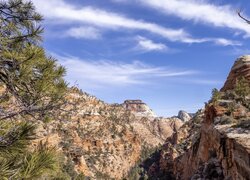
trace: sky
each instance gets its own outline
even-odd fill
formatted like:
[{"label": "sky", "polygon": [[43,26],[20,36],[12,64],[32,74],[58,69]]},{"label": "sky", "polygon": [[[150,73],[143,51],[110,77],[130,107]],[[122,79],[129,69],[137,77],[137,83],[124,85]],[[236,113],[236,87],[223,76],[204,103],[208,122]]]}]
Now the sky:
[{"label": "sky", "polygon": [[244,0],[141,0],[33,0],[34,5],[44,18],[43,25],[45,29],[43,45],[49,54],[57,58],[58,62],[67,68],[66,79],[70,85],[74,85],[108,103],[121,103],[127,99],[141,99],[153,109],[158,116],[172,116],[177,114],[180,109],[189,112],[195,112],[202,107],[210,98],[212,89],[222,87],[233,64],[237,57],[250,53],[248,43],[250,39],[250,26],[236,15],[239,9],[245,17],[250,17],[250,1]]}]

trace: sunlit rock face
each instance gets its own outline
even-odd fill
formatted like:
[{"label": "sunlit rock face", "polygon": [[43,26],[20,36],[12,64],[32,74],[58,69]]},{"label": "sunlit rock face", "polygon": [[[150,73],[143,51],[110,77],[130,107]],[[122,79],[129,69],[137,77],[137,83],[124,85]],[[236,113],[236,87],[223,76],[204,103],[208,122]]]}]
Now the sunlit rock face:
[{"label": "sunlit rock face", "polygon": [[134,114],[139,117],[156,117],[156,115],[147,105],[147,104],[140,100],[125,100],[123,104],[122,104],[125,109],[130,111]]},{"label": "sunlit rock face", "polygon": [[208,101],[205,106],[205,108],[200,110],[188,121],[184,122],[184,124],[167,139],[165,143],[149,164],[143,164],[147,173],[148,179],[167,179],[188,180],[209,179],[220,180],[224,179],[241,180],[248,180],[250,176],[250,101],[246,98],[243,102],[237,95],[233,95],[235,86],[238,79],[243,77],[250,83],[250,56],[242,56],[236,60],[221,92],[220,91],[221,97],[216,102]]},{"label": "sunlit rock face", "polygon": [[132,169],[149,150],[151,151],[164,144],[167,139],[184,124],[179,118],[162,118],[154,117],[155,115],[146,104],[139,100],[133,101],[127,101],[123,104],[109,104],[104,102],[93,96],[81,91],[76,88],[70,88],[65,96],[66,102],[61,111],[55,112],[58,119],[47,123],[38,121],[36,135],[37,139],[31,144],[35,146],[41,141],[46,142],[50,146],[56,147],[65,158],[65,166],[72,167],[71,172],[82,173],[92,179],[122,179],[128,175]]},{"label": "sunlit rock face", "polygon": [[235,62],[232,68],[224,85],[222,89],[220,90],[223,91],[230,90],[234,88],[236,84],[237,80],[238,80],[242,78],[246,78],[244,79],[248,80],[250,86],[250,55],[246,55],[238,58]]}]

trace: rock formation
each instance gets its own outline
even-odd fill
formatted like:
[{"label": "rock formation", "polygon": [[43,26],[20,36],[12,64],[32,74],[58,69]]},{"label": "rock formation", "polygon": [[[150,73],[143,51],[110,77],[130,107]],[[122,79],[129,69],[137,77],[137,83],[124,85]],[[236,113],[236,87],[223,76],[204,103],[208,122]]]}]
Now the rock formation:
[{"label": "rock formation", "polygon": [[[65,98],[67,102],[60,111],[54,112],[55,121],[37,121],[36,138],[30,147],[36,146],[40,141],[47,142],[48,145],[56,147],[63,156],[65,164],[65,171],[74,179],[74,174],[78,174],[82,173],[86,176],[92,179],[122,179],[124,178],[136,180],[140,178],[149,179],[175,179],[180,180],[211,179],[218,180],[222,179],[243,180],[250,180],[250,103],[248,98],[239,98],[237,94],[233,90],[238,77],[243,77],[250,82],[249,56],[243,56],[236,61],[223,88],[218,97],[219,99],[209,101],[206,105],[205,109],[199,110],[190,120],[190,114],[180,110],[178,117],[168,118],[162,118],[156,117],[152,110],[144,103],[140,100],[128,100],[121,104],[108,104],[86,93],[80,91],[76,88],[69,89]],[[18,108],[13,105],[14,99],[10,98],[11,103],[6,103],[3,108]]]},{"label": "rock formation", "polygon": [[190,120],[192,118],[191,115],[186,112],[182,110],[180,111],[179,112],[177,117],[180,119],[185,122]]},{"label": "rock formation", "polygon": [[130,111],[136,115],[134,116],[143,117],[156,117],[155,113],[145,104],[147,103],[145,103],[140,100],[125,100],[123,104],[122,105],[125,109]]},{"label": "rock formation", "polygon": [[176,118],[155,118],[153,113],[142,101],[124,101],[128,106],[124,108],[121,104],[108,104],[86,93],[80,91],[76,88],[71,88],[66,96],[67,102],[63,108],[63,112],[58,112],[56,121],[48,122],[39,122],[38,128],[36,133],[38,138],[33,144],[35,146],[40,140],[47,141],[49,145],[57,147],[59,151],[63,153],[66,159],[66,165],[74,168],[70,170],[76,173],[82,173],[86,176],[92,179],[121,179],[127,176],[131,168],[135,166],[140,160],[143,154],[144,157],[146,153],[164,144],[166,139],[172,135],[176,129],[182,126],[183,122]]},{"label": "rock formation", "polygon": [[[237,80],[241,79],[239,78],[244,78],[250,82],[250,55],[246,55],[237,59],[234,64],[232,68],[224,85],[221,90],[224,91],[232,89],[235,87]],[[250,87],[250,84],[249,85]]]},{"label": "rock formation", "polygon": [[152,161],[147,160],[145,164],[141,163],[145,173],[149,179],[166,179],[189,180],[208,179],[221,180],[225,179],[240,180],[250,180],[250,103],[249,99],[243,98],[238,98],[237,94],[234,90],[235,82],[238,76],[245,77],[250,85],[249,73],[250,75],[249,62],[249,56],[243,56],[236,61],[223,88],[219,98],[215,101],[209,101],[206,105],[205,110],[198,111],[194,117],[188,121],[176,131],[173,134],[166,142]]}]

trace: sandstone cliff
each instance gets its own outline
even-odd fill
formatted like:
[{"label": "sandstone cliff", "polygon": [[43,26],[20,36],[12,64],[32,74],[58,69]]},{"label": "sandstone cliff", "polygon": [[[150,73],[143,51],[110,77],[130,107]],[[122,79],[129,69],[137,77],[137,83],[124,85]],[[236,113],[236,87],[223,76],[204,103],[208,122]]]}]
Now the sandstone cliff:
[{"label": "sandstone cliff", "polygon": [[[166,142],[164,141],[173,134],[175,130],[182,126],[183,122],[177,118],[157,118],[147,105],[141,101],[131,103],[127,101],[128,106],[124,108],[124,104],[108,104],[76,88],[70,88],[65,97],[65,103],[60,110],[53,111],[53,119],[45,117],[43,121],[38,120],[34,121],[37,127],[35,134],[36,138],[33,142],[31,148],[33,148],[38,145],[40,141],[45,142],[50,146],[56,147],[64,162],[63,166],[66,173],[73,179],[80,173],[92,179],[121,179],[128,176],[131,169],[138,164],[141,159],[149,156],[152,151]],[[14,106],[16,104],[14,98],[10,98],[8,102],[0,108],[8,110],[18,109],[18,105]],[[15,116],[16,121],[29,117]]]},{"label": "sandstone cliff", "polygon": [[140,160],[142,156],[147,156],[147,152],[155,148],[164,144],[165,140],[173,134],[174,130],[178,129],[183,123],[180,119],[176,118],[164,119],[155,118],[153,113],[142,101],[138,104],[129,105],[127,108],[122,105],[114,104],[108,104],[101,101],[95,97],[80,91],[76,88],[71,88],[66,97],[67,102],[60,112],[57,112],[57,120],[49,122],[41,122],[38,124],[37,135],[38,139],[34,143],[41,141],[47,141],[49,145],[55,146],[63,153],[66,158],[65,167],[72,167],[69,173],[81,173],[93,179],[121,179],[127,176],[130,169],[136,165]]},{"label": "sandstone cliff", "polygon": [[145,103],[140,100],[126,100],[122,105],[125,109],[131,111],[135,116],[140,117],[152,117],[152,118],[156,117],[155,113],[145,104],[147,103]]},{"label": "sandstone cliff", "polygon": [[205,109],[197,112],[195,116],[176,131],[166,142],[158,153],[154,154],[154,158],[149,159],[142,164],[145,171],[143,176],[152,179],[178,179],[182,180],[209,179],[220,180],[225,179],[242,180],[246,180],[250,179],[250,106],[249,107],[250,101],[247,97],[242,98],[242,94],[238,94],[234,90],[235,84],[239,76],[247,79],[248,87],[250,82],[249,76],[250,72],[249,65],[249,56],[243,56],[236,61],[221,92],[220,92],[206,104]]},{"label": "sandstone cliff", "polygon": [[[224,85],[221,90],[224,91],[232,89],[234,89],[235,86],[238,79],[239,80],[241,78],[245,78],[249,83],[250,81],[250,55],[244,55],[246,56],[242,56],[236,60],[232,68]],[[249,85],[250,87],[250,84]]]}]

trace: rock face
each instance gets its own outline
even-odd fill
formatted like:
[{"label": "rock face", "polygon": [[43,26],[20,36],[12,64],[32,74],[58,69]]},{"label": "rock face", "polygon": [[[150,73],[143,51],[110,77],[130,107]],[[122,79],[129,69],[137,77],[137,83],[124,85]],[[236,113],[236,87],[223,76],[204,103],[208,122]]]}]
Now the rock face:
[{"label": "rock face", "polygon": [[[39,121],[37,123],[36,135],[37,139],[33,141],[32,146],[36,146],[41,141],[45,142],[49,145],[57,148],[60,153],[64,155],[66,171],[71,175],[71,179],[77,179],[72,175],[82,173],[91,179],[122,179],[124,178],[136,180],[143,178],[145,179],[188,180],[208,179],[219,180],[225,179],[240,180],[246,180],[250,179],[250,104],[249,99],[243,98],[244,102],[239,98],[235,98],[236,94],[227,91],[232,90],[235,85],[238,76],[245,77],[250,84],[249,73],[249,57],[245,56],[238,59],[232,69],[221,93],[220,99],[215,102],[209,101],[204,110],[199,110],[190,120],[190,114],[180,110],[179,117],[169,118],[157,118],[147,105],[140,100],[127,100],[122,105],[118,104],[108,104],[86,93],[80,91],[76,88],[69,89],[65,98],[66,102],[61,111],[54,112],[56,120],[47,122]],[[3,108],[16,108],[13,97],[9,99],[13,103],[7,103]],[[127,177],[133,174],[135,167],[139,167],[136,176]],[[138,162],[143,162],[139,165],[138,166]]]},{"label": "rock face", "polygon": [[[45,121],[38,120],[34,122],[37,128],[34,136],[36,139],[32,141],[31,148],[37,146],[41,141],[50,146],[55,147],[64,158],[62,162],[65,172],[69,175],[71,179],[76,179],[77,174],[83,174],[91,179],[122,179],[128,176],[132,168],[140,161],[150,155],[153,150],[164,144],[167,138],[171,137],[173,133],[183,125],[183,121],[177,118],[157,118],[147,105],[141,101],[125,101],[124,105],[118,104],[108,104],[90,95],[75,88],[70,88],[65,96],[65,103],[60,110],[53,111],[53,119],[49,119]],[[6,109],[15,108],[15,98],[13,97],[1,108]],[[16,120],[20,120],[23,117],[16,117]],[[0,94],[5,91],[0,89]]]},{"label": "rock face", "polygon": [[186,111],[181,110],[180,112],[179,110],[178,117],[178,118],[185,122],[189,121],[192,117],[191,117],[190,113],[189,115]]},{"label": "rock face", "polygon": [[223,87],[222,87],[221,91],[224,91],[232,89],[235,87],[237,80],[239,80],[241,78],[245,78],[249,83],[249,87],[250,85],[250,55],[246,55],[237,59],[234,64]]},{"label": "rock face", "polygon": [[130,111],[136,115],[136,116],[141,117],[156,117],[155,113],[145,104],[147,103],[145,103],[140,100],[125,100],[123,104],[122,105],[125,109]]},{"label": "rock face", "polygon": [[168,139],[161,149],[158,155],[158,158],[154,160],[150,166],[146,168],[147,174],[151,179],[166,179],[189,180],[208,179],[221,180],[225,179],[240,180],[246,180],[250,179],[250,117],[249,110],[244,116],[240,118],[234,113],[230,116],[225,115],[227,111],[225,106],[208,104],[204,112],[200,112],[192,119],[186,123]]},{"label": "rock face", "polygon": [[181,163],[174,162],[175,169],[174,174],[179,177],[182,177],[182,179],[195,179],[204,178],[211,179],[215,178],[220,179],[246,179],[250,177],[250,164],[249,160],[250,150],[250,137],[248,129],[241,129],[233,128],[231,123],[224,125],[214,125],[214,121],[216,118],[222,120],[223,117],[217,115],[219,108],[212,105],[210,105],[206,108],[205,115],[205,119],[203,124],[200,130],[200,134],[198,138],[193,143],[192,147],[185,153],[178,158]]},{"label": "rock face", "polygon": [[174,118],[154,118],[154,114],[142,101],[125,101],[124,105],[114,104],[108,104],[86,93],[80,91],[76,88],[71,88],[67,94],[66,98],[67,102],[63,108],[63,112],[57,112],[57,120],[48,123],[40,122],[36,133],[38,138],[33,144],[35,145],[40,141],[47,141],[49,145],[57,147],[65,156],[67,164],[65,166],[73,167],[73,170],[78,173],[82,173],[92,179],[121,179],[127,176],[131,168],[134,167],[141,158],[142,154],[145,156],[145,152],[149,151],[158,147],[164,144],[166,139],[170,137],[173,133],[181,127],[183,123],[180,119]]},{"label": "rock face", "polygon": [[220,94],[220,98],[215,101],[209,101],[206,105],[205,109],[198,112],[196,114],[192,119],[186,122],[166,140],[166,143],[162,146],[160,151],[151,159],[147,160],[141,165],[149,178],[150,179],[165,179],[188,180],[208,179],[219,180],[227,179],[238,180],[250,180],[250,100],[246,98],[240,99],[237,94],[233,89],[238,78],[238,76],[245,77],[250,85],[249,73],[250,75],[249,62],[249,57],[243,56],[236,61],[222,91]]}]

